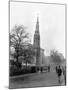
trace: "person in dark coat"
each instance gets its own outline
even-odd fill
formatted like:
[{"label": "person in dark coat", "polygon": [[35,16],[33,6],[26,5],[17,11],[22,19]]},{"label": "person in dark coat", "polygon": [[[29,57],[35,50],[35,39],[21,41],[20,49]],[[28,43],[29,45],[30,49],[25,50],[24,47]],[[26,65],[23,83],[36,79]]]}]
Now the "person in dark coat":
[{"label": "person in dark coat", "polygon": [[50,64],[48,67],[48,72],[50,72]]},{"label": "person in dark coat", "polygon": [[63,72],[65,84],[66,86],[66,67],[67,66],[63,67]]},{"label": "person in dark coat", "polygon": [[62,75],[62,68],[61,70],[60,65],[57,69],[58,80],[60,84],[61,73]]},{"label": "person in dark coat", "polygon": [[43,72],[43,67],[41,67],[41,72]]}]

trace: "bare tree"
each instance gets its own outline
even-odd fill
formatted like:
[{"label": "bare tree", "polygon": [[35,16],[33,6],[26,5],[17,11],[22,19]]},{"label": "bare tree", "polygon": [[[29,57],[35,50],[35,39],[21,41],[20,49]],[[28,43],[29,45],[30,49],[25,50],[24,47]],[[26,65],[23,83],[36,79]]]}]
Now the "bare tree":
[{"label": "bare tree", "polygon": [[34,60],[35,52],[33,46],[30,44],[29,44],[26,49],[25,49],[23,54],[24,58],[24,62],[26,63],[26,70],[27,68],[27,64],[29,64],[27,63],[32,64]]},{"label": "bare tree", "polygon": [[13,54],[14,58],[16,58],[16,63],[19,64],[19,60],[18,62],[19,55],[20,57],[22,55],[22,51],[26,45],[30,42],[29,36],[28,32],[27,34],[25,30],[26,28],[22,25],[15,25],[13,29],[11,31],[9,37],[10,47],[13,47],[15,51]]},{"label": "bare tree", "polygon": [[57,51],[53,50],[51,50],[50,55],[52,59],[51,58],[52,62],[53,62],[57,64],[60,64],[64,62],[65,60],[62,54]]}]

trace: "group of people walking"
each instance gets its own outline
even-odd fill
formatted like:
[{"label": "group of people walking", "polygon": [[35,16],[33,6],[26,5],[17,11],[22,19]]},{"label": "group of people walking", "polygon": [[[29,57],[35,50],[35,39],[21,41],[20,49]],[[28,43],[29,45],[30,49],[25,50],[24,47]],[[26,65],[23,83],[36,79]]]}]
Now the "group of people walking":
[{"label": "group of people walking", "polygon": [[56,73],[58,77],[58,81],[60,84],[61,81],[61,77],[63,73],[65,85],[66,85],[66,66],[62,66],[62,68],[59,64],[59,66],[56,66]]},{"label": "group of people walking", "polygon": [[[58,82],[61,83],[61,78],[63,74],[63,77],[65,85],[66,85],[66,66],[57,65],[55,68],[56,73],[58,78]],[[50,63],[47,67],[46,71],[49,72],[51,72],[51,68]],[[42,73],[43,71],[43,67],[42,66],[40,70],[41,70]]]},{"label": "group of people walking", "polygon": [[[63,74],[63,77],[65,85],[66,85],[66,66],[57,65],[55,69],[56,71],[56,73],[58,77],[58,82],[61,83],[61,78]],[[50,72],[51,70],[51,68],[49,64],[48,66],[48,70],[46,71]]]}]

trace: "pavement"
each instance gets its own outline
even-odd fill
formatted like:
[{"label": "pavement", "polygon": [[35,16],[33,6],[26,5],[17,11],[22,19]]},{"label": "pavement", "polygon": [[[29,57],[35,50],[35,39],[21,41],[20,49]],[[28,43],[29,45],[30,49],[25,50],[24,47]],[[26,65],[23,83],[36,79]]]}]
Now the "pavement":
[{"label": "pavement", "polygon": [[40,72],[36,73],[29,74],[18,76],[10,77],[9,80],[9,84],[11,89],[15,88],[13,89],[18,88],[26,88],[39,87],[44,87],[57,86],[64,86],[64,78],[62,74],[61,78],[61,82],[59,84],[58,79],[58,78],[56,74],[56,72],[45,72],[39,73]]}]

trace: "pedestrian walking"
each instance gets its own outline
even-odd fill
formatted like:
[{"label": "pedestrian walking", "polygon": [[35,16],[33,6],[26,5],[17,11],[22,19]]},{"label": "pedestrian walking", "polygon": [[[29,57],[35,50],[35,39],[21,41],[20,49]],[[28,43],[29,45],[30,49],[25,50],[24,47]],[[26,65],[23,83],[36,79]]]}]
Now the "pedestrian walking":
[{"label": "pedestrian walking", "polygon": [[41,67],[41,72],[43,72],[43,67]]},{"label": "pedestrian walking", "polygon": [[66,67],[67,66],[63,67],[63,73],[65,85],[66,85]]},{"label": "pedestrian walking", "polygon": [[48,72],[50,72],[50,64],[48,67]]},{"label": "pedestrian walking", "polygon": [[60,67],[60,65],[57,69],[58,80],[59,84],[61,82],[61,78],[62,70]]}]

